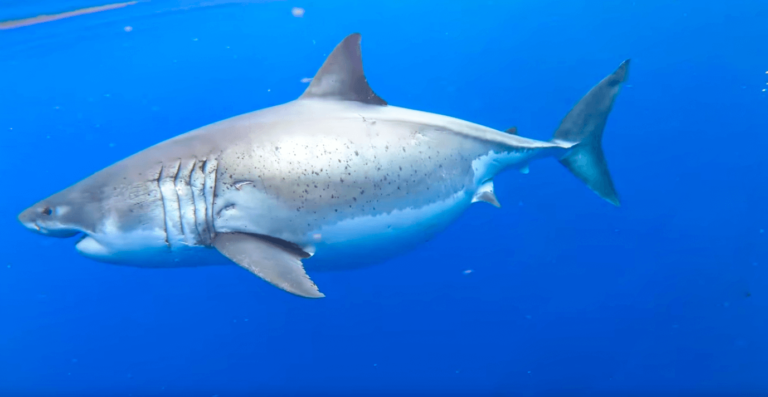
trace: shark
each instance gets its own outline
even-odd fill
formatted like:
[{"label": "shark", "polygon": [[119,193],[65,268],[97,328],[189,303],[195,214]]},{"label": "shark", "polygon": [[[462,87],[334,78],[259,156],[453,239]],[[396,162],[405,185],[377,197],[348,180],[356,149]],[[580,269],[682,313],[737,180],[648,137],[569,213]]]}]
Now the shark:
[{"label": "shark", "polygon": [[587,92],[566,115],[548,142],[521,137],[514,128],[501,131],[456,118],[392,106],[373,91],[364,75],[359,33],[345,37],[328,56],[303,94],[294,101],[225,119],[166,140],[122,160],[27,208],[17,218],[25,228],[41,235],[60,238],[79,236],[75,248],[80,254],[99,262],[151,268],[167,268],[234,263],[284,291],[306,298],[325,297],[306,272],[359,267],[388,260],[427,241],[447,227],[475,202],[501,206],[494,192],[493,178],[509,168],[527,173],[530,162],[553,157],[604,200],[618,207],[619,201],[602,148],[602,136],[617,94],[628,76],[629,59]]}]

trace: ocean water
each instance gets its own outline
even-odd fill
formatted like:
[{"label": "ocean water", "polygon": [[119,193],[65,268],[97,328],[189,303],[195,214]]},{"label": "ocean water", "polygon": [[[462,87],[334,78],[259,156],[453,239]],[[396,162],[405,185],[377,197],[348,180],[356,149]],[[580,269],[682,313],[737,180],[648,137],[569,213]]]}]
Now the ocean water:
[{"label": "ocean water", "polygon": [[[154,0],[28,26],[0,29],[0,237],[0,396],[364,396],[368,395],[501,396],[768,396],[768,103],[768,1],[623,0],[615,1],[280,1]],[[616,208],[598,198],[554,160],[535,161],[528,176],[511,171],[495,178],[496,193],[502,206],[474,205],[442,234],[411,252],[370,268],[309,274],[327,296],[320,300],[298,299],[233,266],[145,270],[94,262],[75,253],[73,239],[49,239],[26,231],[15,218],[23,209],[102,168],[158,142],[212,122],[296,99],[338,41],[352,32],[361,32],[365,71],[372,88],[390,104],[453,116],[500,129],[516,126],[522,136],[547,140],[565,114],[585,92],[627,58],[632,58],[630,76],[608,121],[603,145],[623,206]],[[0,22],[105,5],[98,0],[0,1]]]}]

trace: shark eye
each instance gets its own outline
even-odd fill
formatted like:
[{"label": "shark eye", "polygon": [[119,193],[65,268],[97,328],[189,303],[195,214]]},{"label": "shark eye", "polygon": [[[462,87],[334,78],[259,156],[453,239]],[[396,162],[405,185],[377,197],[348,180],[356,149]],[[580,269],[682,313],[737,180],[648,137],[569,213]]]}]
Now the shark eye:
[{"label": "shark eye", "polygon": [[46,207],[42,210],[42,214],[47,215],[45,216],[50,216],[52,213],[53,212],[51,208],[50,207]]}]

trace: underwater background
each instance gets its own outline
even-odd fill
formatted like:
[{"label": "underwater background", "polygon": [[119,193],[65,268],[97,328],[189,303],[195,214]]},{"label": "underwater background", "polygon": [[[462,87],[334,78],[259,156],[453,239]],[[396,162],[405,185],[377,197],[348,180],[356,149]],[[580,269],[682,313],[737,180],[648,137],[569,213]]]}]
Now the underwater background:
[{"label": "underwater background", "polygon": [[[301,396],[305,395],[686,396],[768,396],[768,91],[768,1],[661,0],[413,1],[206,1],[156,0],[124,3],[112,9],[87,9],[106,2],[93,0],[0,0],[0,65],[0,392],[0,396]],[[327,298],[304,300],[281,291],[234,265],[161,270],[115,266],[88,260],[74,250],[75,239],[53,239],[31,234],[15,218],[26,207],[121,159],[161,141],[209,123],[298,98],[335,44],[352,32],[361,32],[365,74],[376,93],[393,105],[453,116],[503,130],[515,125],[522,136],[547,140],[575,101],[628,57],[633,60],[629,80],[619,95],[605,131],[604,148],[623,206],[616,208],[600,199],[554,160],[535,162],[527,176],[511,171],[494,179],[502,209],[476,204],[442,234],[412,252],[372,267],[340,272],[309,272]],[[20,26],[23,18],[82,10],[59,20]]]}]

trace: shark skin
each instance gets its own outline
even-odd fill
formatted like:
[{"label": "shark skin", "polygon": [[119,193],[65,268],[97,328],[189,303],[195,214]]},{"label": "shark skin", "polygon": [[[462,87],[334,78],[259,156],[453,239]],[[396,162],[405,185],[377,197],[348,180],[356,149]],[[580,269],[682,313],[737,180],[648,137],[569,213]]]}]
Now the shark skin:
[{"label": "shark skin", "polygon": [[563,120],[551,141],[539,141],[518,136],[516,129],[504,132],[455,118],[391,106],[373,92],[363,74],[359,33],[345,38],[329,56],[304,94],[295,101],[226,119],[169,139],[112,165],[30,207],[18,216],[21,223],[34,232],[53,237],[82,236],[75,248],[83,255],[101,262],[144,267],[177,267],[236,263],[270,283],[296,295],[313,298],[323,296],[304,270],[329,270],[363,266],[389,259],[426,241],[445,228],[475,201],[501,206],[493,192],[493,177],[508,168],[527,172],[530,161],[554,156],[601,197],[618,206],[619,202],[601,149],[601,136],[621,83],[627,79],[628,60],[586,94]]}]

